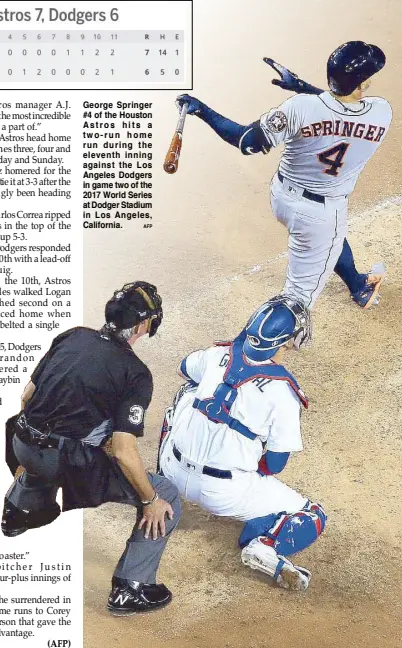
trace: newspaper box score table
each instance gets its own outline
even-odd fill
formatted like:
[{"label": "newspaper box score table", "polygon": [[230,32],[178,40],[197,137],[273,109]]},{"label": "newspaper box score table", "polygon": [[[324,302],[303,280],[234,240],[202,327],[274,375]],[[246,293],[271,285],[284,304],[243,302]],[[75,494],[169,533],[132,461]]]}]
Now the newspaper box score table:
[{"label": "newspaper box score table", "polygon": [[3,30],[0,34],[0,82],[36,84],[46,83],[69,84],[74,82],[74,87],[86,88],[92,83],[132,84],[138,86],[158,88],[167,83],[182,85],[186,82],[185,49],[185,30],[142,30],[104,31],[100,30],[66,31],[47,30],[43,31]]}]

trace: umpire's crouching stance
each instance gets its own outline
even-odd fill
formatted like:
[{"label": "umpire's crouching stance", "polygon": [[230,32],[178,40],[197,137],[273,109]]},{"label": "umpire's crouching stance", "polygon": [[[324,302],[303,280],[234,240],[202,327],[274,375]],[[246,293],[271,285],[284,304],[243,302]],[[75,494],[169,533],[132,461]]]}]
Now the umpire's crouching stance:
[{"label": "umpire's crouching stance", "polygon": [[[100,331],[82,327],[74,328],[56,337],[49,350],[39,363],[22,397],[22,412],[17,419],[12,444],[16,458],[25,470],[7,493],[1,526],[5,536],[15,536],[27,530],[50,523],[61,513],[55,498],[59,487],[63,488],[63,511],[79,508],[95,507],[106,502],[118,502],[138,507],[137,521],[114,573],[108,607],[111,612],[121,615],[156,609],[170,602],[172,594],[163,584],[155,584],[156,572],[169,535],[178,523],[180,515],[180,503],[176,487],[163,477],[145,472],[137,447],[136,437],[143,435],[145,411],[151,401],[153,384],[150,371],[134,353],[130,347],[147,332],[152,338],[163,319],[162,301],[154,286],[145,282],[127,284],[107,302],[105,311],[106,323]],[[111,437],[114,458],[110,458],[100,447]]]}]

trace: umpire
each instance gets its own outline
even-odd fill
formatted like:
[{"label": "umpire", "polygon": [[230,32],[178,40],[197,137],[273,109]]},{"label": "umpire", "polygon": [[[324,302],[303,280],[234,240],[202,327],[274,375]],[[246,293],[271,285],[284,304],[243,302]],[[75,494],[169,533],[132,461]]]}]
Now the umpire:
[{"label": "umpire", "polygon": [[[55,338],[49,350],[36,367],[22,397],[22,411],[15,423],[12,445],[16,460],[26,469],[12,486],[6,495],[1,527],[5,536],[16,536],[30,529],[48,524],[59,516],[60,508],[56,501],[58,487],[63,490],[63,512],[77,508],[96,507],[106,502],[118,502],[137,506],[137,520],[113,575],[112,588],[108,601],[108,609],[115,615],[127,615],[159,608],[171,602],[172,594],[163,584],[155,584],[156,572],[167,540],[180,518],[180,503],[176,487],[162,476],[146,473],[138,450],[136,438],[144,435],[144,414],[151,401],[153,386],[151,373],[144,363],[136,356],[131,347],[142,335],[154,336],[163,318],[162,301],[155,286],[145,282],[136,282],[126,285],[107,302],[105,310],[106,323],[100,331],[82,327],[73,328]],[[101,447],[111,436],[113,457],[108,456]]]}]

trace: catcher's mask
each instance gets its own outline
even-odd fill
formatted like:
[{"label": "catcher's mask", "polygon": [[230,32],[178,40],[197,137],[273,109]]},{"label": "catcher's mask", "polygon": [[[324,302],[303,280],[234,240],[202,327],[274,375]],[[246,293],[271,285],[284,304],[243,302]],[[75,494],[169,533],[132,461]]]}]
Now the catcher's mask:
[{"label": "catcher's mask", "polygon": [[163,319],[162,300],[157,291],[157,287],[147,282],[139,281],[123,285],[121,290],[115,291],[113,296],[107,303],[105,309],[105,314],[106,322],[113,325],[117,330],[127,329],[131,328],[146,320],[149,320],[148,331],[149,337],[154,336]]},{"label": "catcher's mask", "polygon": [[295,298],[285,295],[279,295],[266,302],[252,315],[244,330],[245,336],[243,351],[246,357],[255,362],[263,362],[274,356],[278,349],[289,341],[293,339],[297,350],[311,339],[311,323],[310,312],[304,304]]}]

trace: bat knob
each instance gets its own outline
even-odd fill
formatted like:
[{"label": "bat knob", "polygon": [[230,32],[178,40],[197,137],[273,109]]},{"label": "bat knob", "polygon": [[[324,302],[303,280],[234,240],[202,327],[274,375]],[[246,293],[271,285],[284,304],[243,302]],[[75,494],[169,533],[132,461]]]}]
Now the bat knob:
[{"label": "bat knob", "polygon": [[163,167],[166,173],[170,174],[174,174],[177,170],[177,165],[174,164],[170,162],[163,164]]}]

